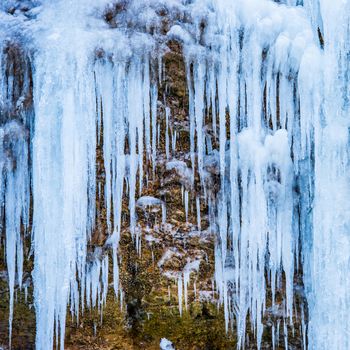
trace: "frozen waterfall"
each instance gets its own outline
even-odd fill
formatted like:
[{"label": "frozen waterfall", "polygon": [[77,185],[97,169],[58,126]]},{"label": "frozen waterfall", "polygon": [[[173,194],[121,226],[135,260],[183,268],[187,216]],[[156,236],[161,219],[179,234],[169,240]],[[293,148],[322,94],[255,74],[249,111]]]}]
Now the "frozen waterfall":
[{"label": "frozen waterfall", "polygon": [[[205,202],[211,221],[208,229],[215,235],[215,287],[224,310],[226,330],[236,332],[238,349],[245,349],[248,326],[260,350],[267,310],[276,308],[276,298],[282,299],[281,319],[272,325],[272,349],[276,347],[277,329],[283,328],[288,349],[288,329],[293,329],[296,313],[302,313],[303,348],[322,350],[350,349],[350,166],[349,162],[350,90],[350,0],[273,1],[269,0],[136,0],[122,1],[92,0],[4,0],[0,6],[0,174],[1,219],[0,248],[5,251],[9,297],[9,336],[11,340],[15,289],[22,288],[24,259],[35,259],[32,270],[36,320],[36,350],[52,349],[55,341],[63,350],[67,312],[78,318],[87,306],[102,311],[107,299],[109,284],[112,280],[116,297],[122,299],[119,265],[119,244],[125,215],[137,251],[141,253],[142,239],[138,226],[137,201],[155,176],[163,137],[167,167],[181,173],[187,186],[183,187],[187,223],[189,203],[193,199],[197,214],[197,227],[201,231],[201,202]],[[169,40],[180,44],[186,69],[189,136],[189,168],[175,158],[181,150],[171,126],[172,112],[168,106],[162,107],[163,57],[168,51]],[[102,246],[89,250],[94,232],[98,229],[99,201],[105,208],[107,242]],[[182,296],[184,283],[186,308],[189,271],[179,276],[179,308],[182,313]],[[296,300],[295,273],[302,271],[304,304]],[[212,189],[208,162],[217,165],[218,191]],[[200,183],[200,194],[193,197],[188,192],[197,177]],[[162,225],[166,220],[165,201],[156,199],[162,210]],[[30,241],[31,249],[27,257],[23,249],[24,241]],[[114,263],[109,278],[109,255]],[[99,168],[103,169],[104,177],[99,179]],[[166,29],[161,19],[168,16]]]}]

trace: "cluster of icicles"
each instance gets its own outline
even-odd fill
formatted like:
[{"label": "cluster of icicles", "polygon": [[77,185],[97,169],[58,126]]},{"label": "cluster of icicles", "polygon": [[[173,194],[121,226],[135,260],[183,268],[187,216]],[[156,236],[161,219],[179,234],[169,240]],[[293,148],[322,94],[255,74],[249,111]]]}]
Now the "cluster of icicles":
[{"label": "cluster of icicles", "polygon": [[[294,279],[296,269],[302,268],[308,308],[308,324],[303,324],[303,334],[308,327],[308,348],[313,349],[350,349],[350,277],[348,271],[350,251],[349,114],[349,3],[342,0],[313,0],[280,4],[265,0],[156,1],[133,0],[129,7],[147,24],[153,25],[154,7],[169,6],[169,11],[187,11],[193,20],[189,23],[176,23],[165,37],[182,43],[187,72],[190,129],[191,181],[198,172],[204,193],[198,201],[207,201],[212,216],[211,229],[217,236],[215,250],[215,275],[216,287],[225,311],[226,327],[236,326],[239,348],[245,348],[246,325],[248,318],[260,349],[268,288],[271,292],[274,306],[276,290],[284,290],[283,311],[286,349],[288,345],[286,325],[292,326],[295,314]],[[16,278],[21,289],[23,262],[23,239],[30,233],[34,263],[33,278],[37,328],[36,350],[52,349],[54,337],[63,350],[67,305],[76,317],[85,305],[102,309],[108,292],[108,255],[103,256],[96,248],[95,258],[87,260],[87,246],[95,225],[97,195],[104,191],[109,241],[112,248],[114,289],[117,296],[124,295],[119,285],[118,244],[121,232],[122,200],[126,188],[129,201],[130,230],[137,243],[141,238],[137,229],[136,200],[149,179],[145,179],[145,161],[155,169],[160,132],[166,134],[166,154],[169,159],[169,110],[166,109],[166,130],[161,130],[157,124],[158,83],[162,78],[161,51],[155,59],[156,40],[150,34],[109,28],[88,14],[97,6],[103,7],[105,1],[46,1],[32,12],[32,21],[0,12],[0,44],[4,47],[11,34],[20,28],[23,42],[28,42],[32,78],[33,110],[29,112],[20,106],[23,101],[13,101],[16,85],[7,52],[1,48],[0,97],[2,126],[0,130],[0,187],[10,299],[9,323],[11,328]],[[214,198],[207,193],[205,163],[209,156],[217,156],[221,189]],[[96,145],[103,142],[105,188],[96,188]],[[176,136],[172,135],[173,160],[176,165]],[[17,110],[16,117],[3,117],[10,108]],[[277,332],[272,326],[273,349]],[[32,213],[32,226],[29,233],[29,214]],[[213,133],[205,132],[209,124]]]}]

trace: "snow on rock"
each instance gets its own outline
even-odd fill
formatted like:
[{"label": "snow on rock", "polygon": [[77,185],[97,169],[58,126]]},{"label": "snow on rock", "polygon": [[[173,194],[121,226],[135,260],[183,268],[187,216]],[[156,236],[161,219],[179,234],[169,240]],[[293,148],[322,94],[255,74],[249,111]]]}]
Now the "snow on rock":
[{"label": "snow on rock", "polygon": [[192,43],[193,41],[193,39],[189,33],[179,25],[175,25],[171,27],[171,29],[167,32],[167,36],[171,39],[175,39],[180,41],[187,45]]},{"label": "snow on rock", "polygon": [[161,200],[157,198],[150,196],[143,196],[138,199],[136,203],[136,206],[143,209],[144,211],[149,210],[152,212],[158,212],[160,209],[162,212],[162,223],[165,224],[166,220],[166,207],[165,203]]},{"label": "snow on rock", "polygon": [[161,206],[165,203],[159,199],[151,196],[143,196],[138,199],[136,203],[137,206],[142,208],[153,207]]},{"label": "snow on rock", "polygon": [[165,338],[162,338],[160,344],[160,349],[163,350],[175,350],[175,347],[174,347],[172,342]]},{"label": "snow on rock", "polygon": [[178,176],[179,176],[180,180],[180,181],[184,186],[187,190],[188,189],[192,187],[193,175],[193,171],[187,166],[186,162],[185,162],[181,160],[173,160],[168,162],[167,161],[166,168],[168,171],[175,171]]},{"label": "snow on rock", "polygon": [[181,258],[182,256],[182,254],[176,249],[178,248],[173,247],[165,251],[161,258],[158,262],[158,267],[160,267],[160,268],[169,260],[174,256]]}]

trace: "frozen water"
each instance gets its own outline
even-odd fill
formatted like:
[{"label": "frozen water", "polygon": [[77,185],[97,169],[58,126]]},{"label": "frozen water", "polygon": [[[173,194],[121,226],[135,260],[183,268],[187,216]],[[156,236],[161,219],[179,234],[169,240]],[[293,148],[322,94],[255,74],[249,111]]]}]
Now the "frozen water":
[{"label": "frozen water", "polygon": [[[283,333],[286,348],[294,315],[294,280],[297,269],[303,272],[309,319],[301,311],[303,335],[308,331],[309,349],[349,349],[350,316],[349,233],[350,196],[349,169],[349,2],[341,0],[270,1],[262,0],[127,1],[125,9],[118,12],[108,0],[5,1],[0,4],[0,186],[1,210],[10,296],[9,319],[10,339],[16,278],[21,289],[23,270],[23,239],[27,234],[32,209],[32,250],[34,254],[33,280],[37,326],[36,349],[52,349],[54,335],[63,350],[67,304],[76,317],[85,305],[103,310],[108,290],[108,256],[99,249],[87,251],[95,226],[97,196],[104,197],[108,239],[106,246],[112,248],[114,290],[117,297],[124,298],[119,280],[118,249],[122,226],[123,198],[127,198],[131,234],[138,247],[141,239],[137,223],[136,208],[161,207],[163,224],[166,219],[166,203],[160,199],[140,195],[147,184],[149,167],[155,174],[162,134],[165,141],[166,170],[175,172],[182,187],[186,222],[195,207],[198,230],[203,229],[200,208],[207,204],[211,230],[216,234],[215,259],[216,288],[224,308],[226,329],[235,324],[239,348],[245,348],[247,320],[250,325],[260,349],[269,290],[274,308],[278,291],[282,298],[282,319],[272,326],[272,348],[278,347],[279,335]],[[164,75],[162,60],[167,40],[177,40],[183,47],[189,102],[189,163],[175,159],[179,147],[171,109],[165,105],[165,130],[158,117],[158,91]],[[180,314],[184,303],[187,308],[187,289],[191,273],[198,270],[199,262],[189,262],[177,277]],[[105,176],[102,188],[96,188],[96,150],[100,145]],[[160,14],[165,9],[169,17],[169,30],[165,34]],[[218,194],[208,180],[212,175],[219,179]],[[200,177],[201,193],[193,193],[195,178]],[[167,251],[159,263],[160,268],[166,259],[177,252]],[[101,19],[110,10],[114,17],[108,23]]]}]

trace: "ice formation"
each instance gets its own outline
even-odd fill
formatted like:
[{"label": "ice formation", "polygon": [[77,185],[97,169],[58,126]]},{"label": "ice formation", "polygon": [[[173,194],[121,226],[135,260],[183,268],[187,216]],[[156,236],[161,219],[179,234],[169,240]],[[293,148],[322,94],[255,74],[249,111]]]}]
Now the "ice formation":
[{"label": "ice formation", "polygon": [[[124,295],[119,286],[118,247],[122,226],[123,199],[128,199],[130,231],[137,246],[141,238],[137,226],[137,207],[161,206],[164,224],[166,220],[166,203],[160,199],[141,195],[143,186],[147,186],[148,166],[155,175],[160,136],[164,134],[167,170],[176,172],[180,179],[187,222],[190,201],[195,201],[198,230],[201,230],[201,202],[208,204],[212,232],[216,234],[215,257],[216,288],[225,311],[226,328],[236,327],[239,348],[245,348],[247,322],[252,328],[259,349],[264,328],[263,318],[267,310],[267,292],[271,291],[272,309],[278,292],[283,294],[283,317],[272,328],[272,348],[276,347],[279,333],[283,331],[288,348],[288,327],[292,327],[295,314],[295,271],[302,268],[308,311],[308,321],[302,312],[304,345],[307,331],[309,349],[349,349],[350,316],[349,233],[350,197],[349,168],[349,26],[350,2],[343,0],[272,1],[268,0],[147,0],[129,0],[119,12],[109,0],[16,1],[6,0],[0,6],[0,190],[2,222],[1,234],[4,239],[10,298],[9,330],[11,335],[15,284],[22,285],[23,263],[23,242],[30,232],[34,264],[33,276],[37,327],[36,350],[52,349],[54,339],[64,348],[65,324],[68,304],[73,315],[79,316],[85,306],[103,309],[108,289],[108,255],[98,249],[89,253],[87,246],[96,227],[96,198],[104,198],[109,239],[106,245],[112,247],[114,291],[118,297]],[[182,44],[187,76],[189,122],[190,164],[176,159],[177,135],[172,129],[170,107],[164,106],[165,129],[159,122],[158,90],[163,74],[162,56],[170,39]],[[183,289],[187,308],[187,289],[191,272],[200,268],[195,261],[178,278],[180,314],[182,310]],[[166,10],[172,24],[166,34],[162,33],[160,9]],[[99,161],[105,173],[103,186],[96,186],[96,165]],[[221,190],[215,194],[208,179],[212,173],[218,176]],[[202,192],[200,196],[191,195],[196,174],[200,179]],[[102,144],[102,161],[95,151]]]}]

